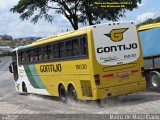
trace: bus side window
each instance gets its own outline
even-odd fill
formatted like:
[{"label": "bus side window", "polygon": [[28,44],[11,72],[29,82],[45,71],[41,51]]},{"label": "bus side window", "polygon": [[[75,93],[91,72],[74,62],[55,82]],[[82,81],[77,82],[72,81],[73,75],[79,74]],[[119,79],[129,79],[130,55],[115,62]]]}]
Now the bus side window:
[{"label": "bus side window", "polygon": [[29,62],[29,50],[26,50],[25,53],[25,62]]},{"label": "bus side window", "polygon": [[43,60],[47,60],[47,46],[44,46],[43,49],[43,55],[42,53]]},{"label": "bus side window", "polygon": [[29,51],[29,61],[32,62],[33,62],[33,50],[31,48]]},{"label": "bus side window", "polygon": [[65,53],[65,47],[64,42],[60,42],[59,45],[60,58],[64,58],[66,56]]},{"label": "bus side window", "polygon": [[47,59],[51,59],[52,57],[52,52],[51,45],[47,45]]},{"label": "bus side window", "polygon": [[59,50],[58,43],[54,44],[53,45],[53,60],[55,58],[59,58]]},{"label": "bus side window", "polygon": [[22,51],[22,63],[25,63],[25,51]]},{"label": "bus side window", "polygon": [[38,57],[37,48],[34,48],[33,51],[33,61],[38,61]]},{"label": "bus side window", "polygon": [[66,57],[73,56],[72,43],[72,41],[70,40],[65,42],[66,52]]},{"label": "bus side window", "polygon": [[42,48],[40,47],[37,48],[38,56],[38,61],[42,61]]},{"label": "bus side window", "polygon": [[73,39],[72,43],[73,45],[73,56],[79,56],[80,54],[79,42],[78,39]]},{"label": "bus side window", "polygon": [[87,56],[88,54],[88,50],[86,37],[82,37],[81,36],[80,41],[81,55],[83,56]]},{"label": "bus side window", "polygon": [[16,52],[13,52],[13,53],[12,57],[13,61],[17,60],[16,56]]},{"label": "bus side window", "polygon": [[22,62],[22,52],[20,52],[22,51],[18,52],[18,61],[20,65]]}]

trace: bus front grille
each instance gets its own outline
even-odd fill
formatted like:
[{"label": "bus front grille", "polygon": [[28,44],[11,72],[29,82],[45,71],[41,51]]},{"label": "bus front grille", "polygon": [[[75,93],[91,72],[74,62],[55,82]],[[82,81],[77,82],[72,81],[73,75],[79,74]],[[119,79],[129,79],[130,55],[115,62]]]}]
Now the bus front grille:
[{"label": "bus front grille", "polygon": [[82,96],[90,97],[94,96],[92,94],[91,82],[88,80],[81,80],[80,82],[81,84]]}]

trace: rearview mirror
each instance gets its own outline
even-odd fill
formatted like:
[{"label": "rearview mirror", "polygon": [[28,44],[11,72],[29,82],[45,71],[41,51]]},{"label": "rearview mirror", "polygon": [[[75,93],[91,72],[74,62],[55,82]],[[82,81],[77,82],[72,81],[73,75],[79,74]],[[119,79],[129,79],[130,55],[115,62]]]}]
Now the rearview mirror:
[{"label": "rearview mirror", "polygon": [[9,69],[10,73],[13,73],[13,66],[14,65],[10,64]]}]

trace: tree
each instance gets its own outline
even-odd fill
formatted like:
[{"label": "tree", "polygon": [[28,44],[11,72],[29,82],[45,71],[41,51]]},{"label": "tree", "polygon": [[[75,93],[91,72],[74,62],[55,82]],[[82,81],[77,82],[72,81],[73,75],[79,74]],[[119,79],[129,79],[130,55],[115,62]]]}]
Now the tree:
[{"label": "tree", "polygon": [[3,40],[12,40],[14,38],[10,35],[0,35],[0,39]]},{"label": "tree", "polygon": [[[132,11],[133,9],[138,7],[138,3],[141,3],[141,0],[127,0],[133,3],[123,8],[102,8],[99,4],[98,6],[95,2],[99,1],[100,2],[109,2],[118,1],[116,0],[20,0],[17,5],[16,5],[10,10],[14,13],[18,13],[20,14],[20,18],[23,20],[31,18],[31,22],[32,22],[36,23],[39,19],[44,18],[45,18],[46,21],[51,22],[55,19],[54,18],[53,14],[56,13],[64,15],[69,21],[74,29],[77,30],[78,28],[78,23],[87,23],[88,21],[89,25],[91,25],[95,24],[100,23],[103,19],[116,21],[117,20],[121,17],[125,16],[126,9]],[[51,15],[51,10],[53,10],[52,13]],[[127,1],[125,0],[120,0],[123,1]]]},{"label": "tree", "polygon": [[143,25],[151,24],[156,23],[160,23],[160,17],[155,18],[153,19],[154,18],[150,18],[138,24],[137,27],[139,27]]},{"label": "tree", "polygon": [[46,21],[51,22],[54,20],[53,14],[49,14],[49,11],[52,10],[56,13],[64,15],[69,21],[74,29],[78,29],[78,18],[77,13],[78,9],[78,5],[81,0],[75,0],[74,3],[72,1],[68,0],[20,0],[17,5],[16,5],[10,10],[14,13],[18,13],[20,14],[20,18],[23,20],[31,18],[31,22],[36,23],[39,19],[44,18],[45,18]]},{"label": "tree", "polygon": [[[91,25],[99,23],[104,19],[111,21],[115,21],[119,20],[120,17],[125,17],[125,13],[127,10],[132,11],[133,9],[138,7],[138,2],[140,5],[141,1],[142,0],[83,0],[83,2],[81,2],[80,9],[83,20],[88,21],[89,25]],[[97,5],[96,2],[129,2],[131,3],[124,6],[126,7],[114,7],[116,8],[110,7],[111,8],[107,7],[105,8],[101,7],[101,4]]]}]

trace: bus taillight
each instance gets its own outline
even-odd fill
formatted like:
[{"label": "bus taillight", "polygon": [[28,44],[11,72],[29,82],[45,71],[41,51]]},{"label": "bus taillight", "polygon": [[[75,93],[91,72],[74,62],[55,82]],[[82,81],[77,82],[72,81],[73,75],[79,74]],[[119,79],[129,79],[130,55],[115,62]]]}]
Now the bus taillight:
[{"label": "bus taillight", "polygon": [[94,74],[95,83],[96,85],[100,85],[100,78],[99,74],[95,75]]}]

